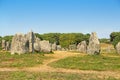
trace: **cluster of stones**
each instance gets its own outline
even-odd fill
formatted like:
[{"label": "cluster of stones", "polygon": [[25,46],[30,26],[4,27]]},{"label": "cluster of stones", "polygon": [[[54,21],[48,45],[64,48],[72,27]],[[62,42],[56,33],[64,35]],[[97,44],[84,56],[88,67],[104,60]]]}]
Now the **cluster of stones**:
[{"label": "cluster of stones", "polygon": [[51,44],[49,41],[45,40],[41,40],[37,37],[35,35],[32,31],[26,34],[15,34],[15,35],[12,40],[11,45],[11,54],[16,54],[14,53],[22,54],[26,53],[41,52],[49,52],[53,51],[60,50],[62,49],[60,45],[56,45],[56,43]]},{"label": "cluster of stones", "polygon": [[[91,55],[95,54],[99,54],[100,52],[100,43],[96,33],[94,31],[90,36],[89,40],[89,44],[87,45],[86,41],[82,41],[78,44],[76,48],[77,50],[78,51],[82,53],[93,54]],[[72,45],[72,47],[70,45],[70,50],[71,48],[73,49],[74,48],[75,50],[75,45]]]},{"label": "cluster of stones", "polygon": [[[41,52],[49,52],[59,50],[76,50],[82,53],[93,54],[100,54],[100,43],[96,33],[95,32],[91,33],[89,40],[88,46],[86,42],[87,41],[82,41],[76,46],[75,44],[71,45],[69,45],[69,49],[65,48],[67,49],[61,47],[61,45],[56,45],[56,43],[51,44],[50,42],[45,40],[41,40],[35,36],[35,35],[32,31],[26,34],[15,34],[15,36],[13,38],[11,43],[7,42],[9,41],[2,40],[2,49],[4,50],[8,50],[6,51],[10,50],[11,52],[11,54],[16,54],[14,53],[22,54],[26,53]],[[120,42],[118,42],[117,46],[116,44],[116,49],[117,53],[119,53],[120,55]]]},{"label": "cluster of stones", "polygon": [[[11,52],[11,54],[16,54],[14,53],[22,54],[26,53],[41,52],[49,52],[59,50],[76,50],[82,53],[95,54],[99,54],[100,52],[100,44],[97,36],[95,32],[91,34],[90,38],[89,39],[89,43],[87,46],[86,41],[84,41],[80,42],[77,46],[75,44],[71,45],[69,45],[69,49],[61,48],[61,45],[56,45],[56,43],[51,44],[50,42],[45,40],[41,40],[35,36],[35,35],[32,31],[26,34],[15,34],[15,35],[12,40],[11,45],[10,47],[10,43],[5,41],[6,40],[2,40],[2,49],[5,50],[10,50]],[[120,52],[119,48],[116,47],[117,50],[120,54]],[[117,46],[120,46],[120,42],[119,44]]]},{"label": "cluster of stones", "polygon": [[38,39],[32,31],[27,34],[17,34],[13,37],[11,45],[11,54],[16,54],[14,53],[22,54],[26,53],[41,52],[51,52],[53,49],[53,51],[59,49],[61,49],[61,46],[57,45],[55,44],[57,43],[52,44],[48,42],[50,41],[43,40],[42,42],[39,38]]}]

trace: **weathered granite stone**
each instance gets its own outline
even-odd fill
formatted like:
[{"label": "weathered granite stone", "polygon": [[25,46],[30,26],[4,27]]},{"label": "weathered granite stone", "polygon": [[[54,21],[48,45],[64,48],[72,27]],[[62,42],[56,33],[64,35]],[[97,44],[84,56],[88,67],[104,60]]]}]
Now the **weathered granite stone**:
[{"label": "weathered granite stone", "polygon": [[24,35],[22,34],[17,34],[13,37],[11,45],[11,54],[15,54],[16,53],[20,54],[29,53],[27,52],[33,53],[34,51],[39,52],[51,52],[51,46],[52,46],[49,42],[49,41],[42,40],[44,41],[42,41],[38,38],[37,38],[33,32],[29,32],[29,33]]},{"label": "weathered granite stone", "polygon": [[53,43],[52,46],[52,51],[56,51],[57,50],[57,46],[56,43]]},{"label": "weathered granite stone", "polygon": [[49,41],[43,40],[44,41],[40,41],[40,46],[41,52],[51,52],[52,48],[51,50],[51,43],[50,45]]},{"label": "weathered granite stone", "polygon": [[120,42],[118,42],[118,44],[116,46],[116,50],[119,55],[120,53]]},{"label": "weathered granite stone", "polygon": [[61,45],[57,45],[57,50],[60,51],[62,50]]},{"label": "weathered granite stone", "polygon": [[29,52],[34,52],[34,46],[35,36],[33,32],[32,31],[27,34],[27,35],[29,42]]},{"label": "weathered granite stone", "polygon": [[6,50],[6,41],[4,40],[2,40],[2,49],[5,50]]},{"label": "weathered granite stone", "polygon": [[8,50],[6,51],[10,50],[10,42],[6,42],[6,45],[5,50]]},{"label": "weathered granite stone", "polygon": [[100,43],[98,39],[97,35],[94,31],[90,36],[89,40],[89,44],[87,48],[87,53],[90,54],[100,54]]},{"label": "weathered granite stone", "polygon": [[87,51],[87,46],[86,41],[84,41],[80,42],[77,46],[77,51],[81,52],[82,53],[86,53]]},{"label": "weathered granite stone", "polygon": [[26,35],[21,34],[17,34],[13,37],[11,45],[11,54],[15,54],[16,53],[21,54],[25,53],[29,51],[29,42],[26,37]]},{"label": "weathered granite stone", "polygon": [[36,52],[40,52],[41,48],[40,50],[40,41],[42,41],[38,38],[35,38],[34,49]]}]

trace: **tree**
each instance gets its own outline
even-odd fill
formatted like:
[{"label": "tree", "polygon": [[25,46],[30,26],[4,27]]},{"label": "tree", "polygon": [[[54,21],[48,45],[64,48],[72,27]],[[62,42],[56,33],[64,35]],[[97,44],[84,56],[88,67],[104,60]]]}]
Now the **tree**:
[{"label": "tree", "polygon": [[112,32],[110,35],[110,40],[111,42],[114,46],[114,48],[119,41],[120,43],[120,32]]},{"label": "tree", "polygon": [[100,40],[100,43],[110,43],[110,39],[104,38],[98,40]]},{"label": "tree", "polygon": [[13,37],[12,35],[8,36],[3,36],[5,37],[1,38],[7,41],[11,42]]}]

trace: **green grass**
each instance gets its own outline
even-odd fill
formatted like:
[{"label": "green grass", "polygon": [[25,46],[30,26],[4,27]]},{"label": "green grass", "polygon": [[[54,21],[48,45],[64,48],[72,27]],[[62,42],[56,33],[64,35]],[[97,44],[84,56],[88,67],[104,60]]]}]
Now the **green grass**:
[{"label": "green grass", "polygon": [[90,55],[80,56],[80,55],[78,56],[70,57],[63,59],[57,61],[50,64],[49,65],[56,68],[63,68],[72,69],[87,70],[99,70],[97,71],[104,70],[120,70],[120,56],[116,54],[112,55],[114,54],[110,54],[113,56],[108,56],[109,54],[105,56],[101,55]]},{"label": "green grass", "polygon": [[35,53],[31,54],[33,53],[30,53],[26,54],[28,53],[20,55],[16,54],[12,55],[8,52],[5,53],[5,52],[1,53],[0,54],[0,65],[1,69],[3,67],[31,67],[39,64],[43,64],[42,63],[44,59],[50,59],[47,57],[43,55],[45,54],[39,54]]},{"label": "green grass", "polygon": [[87,74],[83,73],[65,73],[51,72],[45,73],[47,72],[0,72],[0,80],[120,80],[120,79],[114,78],[116,77],[108,76],[104,76],[100,77],[94,73],[85,73]]}]

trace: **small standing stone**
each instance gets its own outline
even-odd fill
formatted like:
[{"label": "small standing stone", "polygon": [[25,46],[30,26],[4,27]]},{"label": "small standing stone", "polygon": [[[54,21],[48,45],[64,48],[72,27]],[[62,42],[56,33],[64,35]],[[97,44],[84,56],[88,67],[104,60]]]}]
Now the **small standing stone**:
[{"label": "small standing stone", "polygon": [[118,44],[116,46],[116,50],[119,55],[120,53],[120,42],[118,42]]},{"label": "small standing stone", "polygon": [[86,53],[87,51],[87,46],[86,41],[84,41],[80,42],[77,46],[77,51],[81,52],[82,53]]},{"label": "small standing stone", "polygon": [[60,51],[62,50],[61,45],[57,45],[57,50]]},{"label": "small standing stone", "polygon": [[4,40],[2,40],[2,49],[5,50],[7,49],[5,49],[6,47],[6,41]]},{"label": "small standing stone", "polygon": [[56,51],[57,50],[57,46],[56,43],[53,43],[52,46],[52,51]]},{"label": "small standing stone", "polygon": [[6,42],[6,49],[4,50],[8,50],[6,51],[10,50],[10,43],[8,42]]}]

